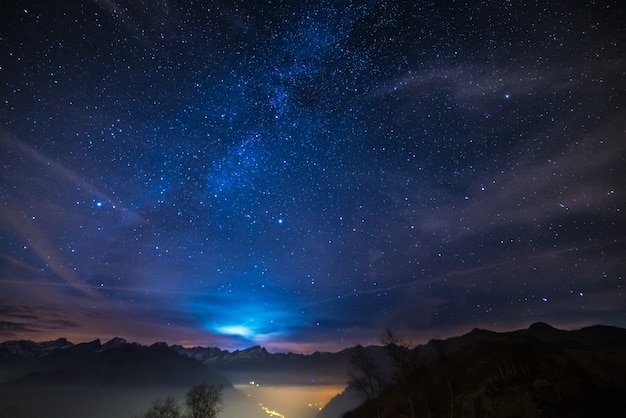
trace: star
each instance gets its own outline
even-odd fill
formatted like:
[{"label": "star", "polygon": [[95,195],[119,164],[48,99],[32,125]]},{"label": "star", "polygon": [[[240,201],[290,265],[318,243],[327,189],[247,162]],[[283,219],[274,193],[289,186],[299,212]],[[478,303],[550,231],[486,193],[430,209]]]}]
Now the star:
[{"label": "star", "polygon": [[[622,278],[626,163],[621,110],[626,108],[626,94],[619,87],[626,67],[622,42],[626,7],[617,1],[601,7],[575,2],[518,6],[475,2],[453,8],[416,2],[248,2],[204,8],[182,0],[173,2],[150,2],[123,12],[100,1],[54,8],[48,3],[8,6],[0,18],[2,37],[0,76],[0,230],[0,296],[0,339],[52,339],[71,336],[83,341],[124,335],[130,340],[218,346],[233,350],[260,343],[277,350],[339,350],[352,343],[375,344],[384,328],[395,328],[416,342],[458,334],[475,327],[508,330],[540,321],[568,328],[599,323],[626,326]],[[71,326],[59,328],[55,318],[72,318]]]}]

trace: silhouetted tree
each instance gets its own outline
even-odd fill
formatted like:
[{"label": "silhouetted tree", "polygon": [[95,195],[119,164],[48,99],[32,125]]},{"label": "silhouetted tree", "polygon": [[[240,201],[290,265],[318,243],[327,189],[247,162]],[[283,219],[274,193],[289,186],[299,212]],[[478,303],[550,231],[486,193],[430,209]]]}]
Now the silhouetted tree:
[{"label": "silhouetted tree", "polygon": [[415,418],[415,410],[411,393],[411,389],[408,377],[415,371],[417,364],[412,346],[404,340],[401,336],[389,329],[386,329],[385,333],[381,340],[381,342],[385,348],[391,360],[395,370],[395,378],[399,386],[407,400],[409,405],[409,414],[410,418]]},{"label": "silhouetted tree", "polygon": [[177,401],[173,397],[169,396],[164,400],[158,400],[154,401],[148,411],[144,413],[141,417],[144,418],[181,418],[181,408]]},{"label": "silhouetted tree", "polygon": [[223,406],[222,391],[222,386],[203,383],[192,387],[186,394],[186,404],[189,409],[190,415],[191,418],[213,418],[217,417]]},{"label": "silhouetted tree", "polygon": [[377,399],[382,391],[384,384],[383,376],[376,362],[363,346],[357,345],[353,350],[350,360],[350,368],[348,372],[350,379],[350,385],[365,395],[366,399],[373,402],[376,408],[377,416],[380,416],[380,413]]}]

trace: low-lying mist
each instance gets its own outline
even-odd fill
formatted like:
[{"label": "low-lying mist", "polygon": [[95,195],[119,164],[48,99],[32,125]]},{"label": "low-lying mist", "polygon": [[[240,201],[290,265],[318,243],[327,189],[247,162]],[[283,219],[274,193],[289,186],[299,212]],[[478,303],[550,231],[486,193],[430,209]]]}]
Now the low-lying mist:
[{"label": "low-lying mist", "polygon": [[[319,412],[332,398],[340,393],[344,390],[345,385],[332,385],[322,384],[300,385],[280,385],[264,386],[251,381],[250,383],[234,386],[238,391],[246,396],[246,398],[267,414],[279,417],[294,418],[314,418]],[[230,415],[224,414],[225,418],[231,417],[233,418],[240,417],[243,415]]]},{"label": "low-lying mist", "polygon": [[[0,418],[40,418],[44,416],[55,416],[67,418],[83,418],[87,416],[94,418],[133,418],[138,417],[149,408],[153,401],[172,396],[182,405],[189,387],[153,387],[82,385],[5,384],[0,386]],[[224,407],[219,418],[258,418],[271,416],[289,418],[314,418],[330,399],[343,391],[345,384],[265,385],[259,382],[245,382],[223,390]]]}]

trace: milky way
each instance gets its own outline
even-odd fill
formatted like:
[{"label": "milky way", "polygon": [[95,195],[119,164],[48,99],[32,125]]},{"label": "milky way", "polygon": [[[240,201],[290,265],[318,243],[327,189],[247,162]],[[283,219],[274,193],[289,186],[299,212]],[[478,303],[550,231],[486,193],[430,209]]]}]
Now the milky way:
[{"label": "milky way", "polygon": [[618,2],[389,2],[385,1],[237,2],[96,0],[80,3],[19,1],[3,6],[0,28],[0,144],[3,173],[0,183],[0,338],[42,340],[64,336],[78,341],[116,336],[142,342],[162,341],[239,348],[259,343],[273,350],[312,351],[377,341],[386,327],[397,330],[417,342],[482,327],[496,330],[520,328],[538,320],[568,329],[598,323],[626,326],[626,298],[623,290],[626,253],[625,191],[626,165],[626,8]]}]

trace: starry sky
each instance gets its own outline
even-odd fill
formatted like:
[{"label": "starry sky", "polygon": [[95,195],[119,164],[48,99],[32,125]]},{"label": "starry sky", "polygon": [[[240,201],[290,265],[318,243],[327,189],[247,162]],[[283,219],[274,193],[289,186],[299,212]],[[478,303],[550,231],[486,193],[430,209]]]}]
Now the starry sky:
[{"label": "starry sky", "polygon": [[388,327],[417,343],[463,333],[477,327],[498,330],[519,329],[539,320],[568,329],[599,323],[626,327],[626,219],[626,28],[626,5],[616,1],[296,1],[86,0],[79,2],[18,0],[0,5],[0,339],[48,340],[64,336],[76,342],[120,336],[133,341],[243,348],[259,343],[272,351],[336,350],[358,343],[375,343]]}]

